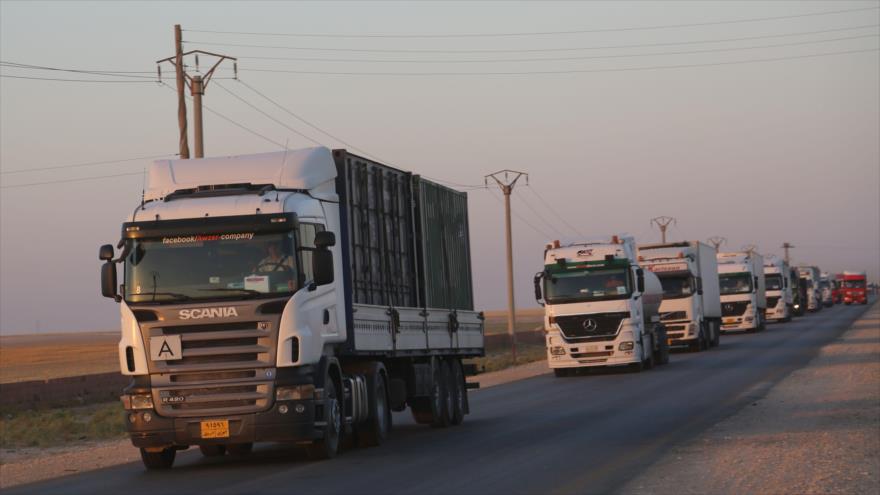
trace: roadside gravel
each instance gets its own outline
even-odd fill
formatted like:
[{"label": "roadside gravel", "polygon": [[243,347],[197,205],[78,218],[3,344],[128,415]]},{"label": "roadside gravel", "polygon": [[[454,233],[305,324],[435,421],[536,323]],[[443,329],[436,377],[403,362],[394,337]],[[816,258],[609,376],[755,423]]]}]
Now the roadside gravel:
[{"label": "roadside gravel", "polygon": [[840,338],[821,349],[819,355],[806,367],[794,372],[770,390],[766,397],[714,426],[694,440],[675,448],[620,491],[629,494],[730,494],[753,493],[794,494],[878,494],[880,485],[880,304],[876,304]]}]

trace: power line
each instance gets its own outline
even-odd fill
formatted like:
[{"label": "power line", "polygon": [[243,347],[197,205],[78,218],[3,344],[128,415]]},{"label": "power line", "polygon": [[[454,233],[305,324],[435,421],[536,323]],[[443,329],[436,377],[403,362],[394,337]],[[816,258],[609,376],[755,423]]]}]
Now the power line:
[{"label": "power line", "polygon": [[311,142],[320,146],[322,143],[299,131],[287,125],[243,98],[228,89],[220,83],[215,84],[221,89],[240,101],[244,103],[269,119],[294,133]]},{"label": "power line", "polygon": [[0,77],[5,78],[32,80],[54,81],[59,82],[70,82],[93,83],[155,83],[155,80],[111,80],[89,79],[74,79],[52,78],[35,77],[0,74]]},{"label": "power line", "polygon": [[[224,115],[203,104],[204,109],[234,125],[239,128],[281,148],[286,148],[286,146],[263,135],[247,127]],[[161,85],[176,93],[177,91],[166,83],[160,82]],[[191,99],[188,95],[187,97]]]},{"label": "power line", "polygon": [[589,73],[618,72],[625,72],[670,69],[678,69],[717,66],[735,65],[803,59],[849,54],[877,52],[880,48],[873,48],[869,49],[852,50],[770,58],[741,60],[737,61],[685,64],[616,68],[521,71],[471,72],[367,72],[333,71],[295,70],[271,69],[242,69],[250,72],[283,73],[311,75],[373,76],[467,76],[516,75],[543,75]]},{"label": "power line", "polygon": [[[343,47],[313,47],[246,44],[202,41],[198,40],[191,40],[187,43],[196,43],[204,45],[227,46],[245,48],[278,49],[300,51],[348,52],[371,53],[416,53],[439,54],[486,53],[519,53],[573,51],[632,48],[640,48],[695,44],[731,42],[819,34],[878,27],[878,23],[866,25],[789,33],[730,38],[695,40],[672,42],[648,43],[616,45],[605,45],[581,47],[563,47],[519,49],[375,49]],[[271,57],[261,57],[254,56],[245,58],[256,59]]]},{"label": "power line", "polygon": [[20,169],[5,171],[0,171],[0,174],[11,174],[35,172],[39,171],[72,168],[96,165],[111,164],[116,163],[163,158],[164,157],[177,156],[177,154],[162,154],[156,155],[138,157],[112,160],[59,165],[48,166],[26,169]]},{"label": "power line", "polygon": [[[862,35],[821,40],[810,40],[798,42],[784,43],[743,47],[737,47],[669,52],[603,55],[512,59],[428,60],[408,59],[404,60],[374,59],[335,59],[304,57],[292,57],[282,58],[258,57],[264,60],[279,60],[325,62],[364,63],[412,63],[427,64],[450,63],[503,63],[548,62],[579,60],[625,58],[711,53],[797,46],[878,37],[880,34]],[[245,59],[250,57],[241,57]]]},{"label": "power line", "polygon": [[53,71],[77,73],[81,74],[100,75],[104,76],[111,75],[121,77],[143,79],[150,79],[155,80],[155,77],[148,76],[134,75],[133,74],[147,73],[149,72],[111,71],[101,71],[78,69],[70,69],[26,64],[4,61],[0,61],[0,66],[14,68],[36,70]]},{"label": "power line", "polygon": [[427,34],[340,34],[318,33],[278,33],[210,30],[185,30],[188,32],[243,35],[323,38],[473,38],[506,37],[563,35],[577,34],[666,29],[689,27],[709,26],[800,18],[875,10],[879,7],[866,7],[868,8],[849,9],[798,14],[791,15],[727,20],[664,25],[570,30],[564,31],[526,32],[498,33]]},{"label": "power line", "polygon": [[103,179],[126,176],[140,175],[144,172],[132,172],[130,173],[124,173],[98,176],[94,176],[60,180],[37,182],[21,184],[9,185],[0,186],[3,189],[9,189],[44,185],[75,182]]},{"label": "power line", "polygon": [[522,195],[519,195],[519,199],[523,202],[525,206],[535,214],[541,222],[542,222],[557,234],[561,237],[567,237],[567,235],[561,230],[557,228],[554,224],[549,221],[534,208]]},{"label": "power line", "polygon": [[528,189],[561,221],[572,231],[576,233],[582,237],[586,237],[582,232],[571,224],[548,202],[541,196],[533,186],[529,185]]},{"label": "power line", "polygon": [[[512,215],[529,227],[535,232],[542,236],[546,239],[551,239],[553,236],[535,226],[530,222],[523,217],[516,211],[512,209]],[[503,204],[503,200],[497,196],[493,190],[489,189],[490,194],[494,199]]]}]

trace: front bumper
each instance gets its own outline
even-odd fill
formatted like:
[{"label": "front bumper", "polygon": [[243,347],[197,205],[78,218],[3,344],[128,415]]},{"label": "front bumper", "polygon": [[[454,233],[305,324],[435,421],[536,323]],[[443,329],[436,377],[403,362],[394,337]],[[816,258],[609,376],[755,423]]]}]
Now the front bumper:
[{"label": "front bumper", "polygon": [[[620,334],[614,340],[576,343],[565,341],[558,333],[546,338],[548,364],[551,369],[560,368],[573,368],[611,366],[622,366],[640,362],[641,349],[638,343],[634,344],[633,349],[624,351],[619,350],[620,342],[629,341],[629,338],[621,338]],[[553,349],[564,348],[564,354],[553,354]]]},{"label": "front bumper", "polygon": [[[267,411],[255,413],[224,416],[175,418],[160,417],[154,410],[125,411],[126,422],[132,443],[137,447],[159,447],[247,443],[264,441],[283,442],[300,442],[321,438],[322,432],[315,426],[315,400],[297,400],[295,401],[278,401]],[[229,438],[201,438],[201,420],[223,420],[229,420]],[[287,406],[288,412],[283,415],[278,409],[282,404]],[[144,420],[144,413],[149,413],[152,418],[149,422]]]},{"label": "front bumper", "polygon": [[721,332],[733,331],[753,330],[757,328],[756,318],[751,321],[745,321],[745,316],[740,316],[738,317],[723,317],[722,319]]}]

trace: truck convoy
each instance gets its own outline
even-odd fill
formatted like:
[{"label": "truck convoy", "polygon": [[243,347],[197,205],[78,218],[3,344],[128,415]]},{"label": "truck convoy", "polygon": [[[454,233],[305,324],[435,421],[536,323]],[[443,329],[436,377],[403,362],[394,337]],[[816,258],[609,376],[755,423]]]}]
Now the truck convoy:
[{"label": "truck convoy", "polygon": [[685,345],[696,351],[707,349],[718,345],[721,327],[721,305],[715,248],[697,241],[642,245],[638,247],[638,258],[640,266],[658,276],[663,289],[663,298],[660,308],[660,319],[666,328],[669,344],[673,346]]},{"label": "truck convoy", "polygon": [[856,272],[844,271],[843,276],[843,283],[842,287],[844,304],[848,305],[856,303],[861,304],[867,304],[867,279],[866,272]]},{"label": "truck convoy", "polygon": [[767,321],[775,321],[786,322],[791,320],[794,308],[790,266],[783,259],[773,255],[764,258],[764,271],[767,303],[766,316]]},{"label": "truck convoy", "polygon": [[765,329],[766,307],[766,290],[762,256],[754,252],[729,252],[717,254],[722,312],[722,331],[740,330],[751,331],[761,331]]},{"label": "truck convoy", "polygon": [[814,266],[801,266],[797,268],[802,281],[806,283],[807,291],[807,310],[811,312],[819,311],[823,308],[821,290],[819,285],[820,277],[820,272],[818,268]]},{"label": "truck convoy", "polygon": [[[482,314],[474,312],[466,194],[345,151],[320,147],[235,157],[157,161],[149,169],[149,184],[142,201],[122,226],[118,258],[112,245],[101,246],[102,294],[120,303],[122,335],[118,348],[121,372],[133,378],[122,397],[130,437],[148,469],[171,468],[177,451],[197,444],[205,456],[246,455],[257,441],[291,442],[305,446],[313,458],[335,457],[346,435],[362,446],[380,445],[390,433],[392,411],[411,410],[416,422],[437,427],[460,424],[469,410],[463,358],[484,355]],[[630,299],[645,292],[629,280],[620,295]],[[641,312],[643,301],[613,301]],[[117,286],[116,264],[123,264],[124,281]]]},{"label": "truck convoy", "polygon": [[641,267],[637,259],[635,242],[631,236],[616,236],[561,246],[558,240],[546,246],[544,257],[544,269],[536,275],[534,281],[536,298],[545,308],[544,326],[549,365],[557,376],[566,376],[578,368],[626,365],[638,371],[668,362],[668,345],[666,331],[658,315],[664,291],[657,276]]}]

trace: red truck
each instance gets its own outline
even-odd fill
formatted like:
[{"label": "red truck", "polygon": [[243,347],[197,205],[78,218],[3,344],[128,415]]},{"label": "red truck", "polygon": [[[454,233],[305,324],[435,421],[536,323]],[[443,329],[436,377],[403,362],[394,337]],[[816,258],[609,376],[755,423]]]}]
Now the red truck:
[{"label": "red truck", "polygon": [[867,282],[865,272],[849,272],[845,271],[843,274],[843,285],[842,290],[844,303],[848,305],[854,303],[867,304],[867,294],[866,290]]}]

